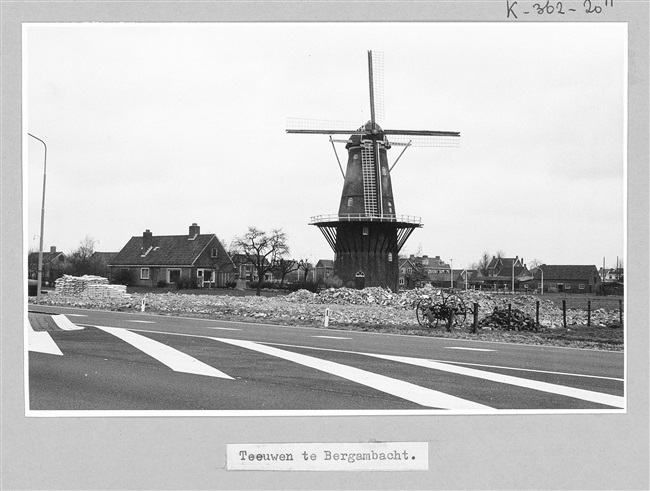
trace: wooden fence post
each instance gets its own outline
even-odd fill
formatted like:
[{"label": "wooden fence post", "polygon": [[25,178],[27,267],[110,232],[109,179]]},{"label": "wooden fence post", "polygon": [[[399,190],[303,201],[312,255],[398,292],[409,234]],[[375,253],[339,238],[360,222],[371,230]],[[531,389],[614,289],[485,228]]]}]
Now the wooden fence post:
[{"label": "wooden fence post", "polygon": [[563,319],[563,327],[565,328],[567,327],[566,314],[566,301],[564,298],[562,301]]},{"label": "wooden fence post", "polygon": [[508,305],[508,328],[510,331],[511,327],[511,310],[512,306],[510,302]]},{"label": "wooden fence post", "polygon": [[536,326],[539,330],[539,318],[540,302],[538,299],[536,302]]},{"label": "wooden fence post", "polygon": [[588,315],[587,322],[587,326],[590,327],[591,325],[591,300],[588,300],[587,303],[587,317]]},{"label": "wooden fence post", "polygon": [[473,316],[474,314],[473,321],[473,326],[472,331],[473,333],[477,333],[478,323],[478,316],[479,304],[476,302],[474,302],[474,309]]},{"label": "wooden fence post", "polygon": [[623,300],[621,299],[619,299],[619,313],[620,323],[622,327],[623,325]]}]

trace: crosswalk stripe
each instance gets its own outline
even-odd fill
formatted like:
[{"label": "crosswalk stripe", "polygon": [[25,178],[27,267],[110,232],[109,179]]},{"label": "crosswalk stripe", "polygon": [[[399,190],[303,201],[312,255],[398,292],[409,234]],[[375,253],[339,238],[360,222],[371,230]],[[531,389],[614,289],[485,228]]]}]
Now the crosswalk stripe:
[{"label": "crosswalk stripe", "polygon": [[493,352],[497,350],[489,349],[474,348],[466,347],[445,347],[446,349],[465,350],[471,351],[488,352]]},{"label": "crosswalk stripe", "polygon": [[441,409],[496,411],[494,408],[410,383],[330,361],[279,349],[249,341],[223,338],[210,338],[217,341],[237,346],[287,360],[343,378],[427,407],[443,408]]},{"label": "crosswalk stripe", "polygon": [[93,326],[99,329],[115,336],[119,338],[169,367],[174,371],[228,379],[234,379],[222,372],[186,354],[164,344],[128,330],[103,326]]},{"label": "crosswalk stripe", "polygon": [[80,330],[84,329],[83,327],[73,324],[65,315],[59,314],[57,315],[52,315],[52,319],[57,325],[60,329],[68,331],[75,330]]},{"label": "crosswalk stripe", "polygon": [[320,336],[317,335],[313,336],[309,336],[311,337],[328,339],[347,340],[351,339],[353,338],[346,337],[328,336]]},{"label": "crosswalk stripe", "polygon": [[447,364],[424,359],[388,355],[365,353],[360,353],[365,355],[387,360],[400,362],[423,367],[491,381],[513,385],[556,394],[575,398],[587,401],[621,408],[625,408],[625,398],[618,396],[538,381],[526,379],[480,370]]},{"label": "crosswalk stripe", "polygon": [[28,339],[28,351],[64,356],[63,354],[48,332],[42,331],[35,331],[27,319],[29,327],[27,331]]}]

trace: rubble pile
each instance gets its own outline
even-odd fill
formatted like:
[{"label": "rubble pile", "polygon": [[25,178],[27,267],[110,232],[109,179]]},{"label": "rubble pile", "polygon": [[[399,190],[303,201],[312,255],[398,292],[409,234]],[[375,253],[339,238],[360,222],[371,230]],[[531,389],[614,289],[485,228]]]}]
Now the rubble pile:
[{"label": "rubble pile", "polygon": [[505,307],[496,307],[490,314],[482,319],[479,323],[479,327],[484,328],[498,328],[519,331],[535,331],[539,330],[539,326],[537,326],[535,318],[525,313],[521,310],[516,308],[512,309]]},{"label": "rubble pile", "polygon": [[[122,285],[109,285],[107,279],[95,276],[74,277],[67,275],[57,281],[54,294],[46,296],[42,301],[48,304],[107,309],[140,310],[144,300],[146,312],[166,314],[233,319],[241,318],[289,324],[295,323],[322,325],[326,309],[330,309],[329,325],[376,325],[412,327],[418,326],[414,308],[420,300],[439,297],[447,294],[432,286],[396,293],[384,288],[373,287],[360,290],[347,288],[327,289],[316,294],[305,290],[275,297],[182,294],[169,292],[165,293],[128,294]],[[538,328],[535,322],[537,314],[536,303],[539,302],[539,327],[543,329],[563,327],[563,310],[550,300],[531,295],[501,295],[471,290],[454,293],[464,301],[467,312],[465,326],[468,330],[472,326],[474,303],[478,304],[478,322],[482,329],[507,329],[507,311],[511,308],[511,329],[530,330]],[[591,325],[596,326],[616,325],[619,321],[619,312],[600,309],[591,312]],[[587,315],[584,309],[567,310],[567,325],[587,325]]]}]

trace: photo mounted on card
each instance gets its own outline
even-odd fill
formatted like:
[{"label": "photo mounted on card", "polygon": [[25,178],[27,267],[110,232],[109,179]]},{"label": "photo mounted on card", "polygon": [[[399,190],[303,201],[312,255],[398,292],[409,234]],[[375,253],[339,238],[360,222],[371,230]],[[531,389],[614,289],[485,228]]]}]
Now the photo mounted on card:
[{"label": "photo mounted on card", "polygon": [[[28,417],[434,415],[626,413],[626,336],[628,29],[624,22],[422,22],[416,23],[152,22],[36,23],[22,25],[25,310],[25,412]],[[373,469],[372,450],[317,450],[323,468]],[[232,447],[232,466],[263,465],[248,455],[300,455]],[[524,2],[511,2],[506,14],[521,19],[534,15]],[[390,464],[407,470],[424,465],[424,457]]]}]

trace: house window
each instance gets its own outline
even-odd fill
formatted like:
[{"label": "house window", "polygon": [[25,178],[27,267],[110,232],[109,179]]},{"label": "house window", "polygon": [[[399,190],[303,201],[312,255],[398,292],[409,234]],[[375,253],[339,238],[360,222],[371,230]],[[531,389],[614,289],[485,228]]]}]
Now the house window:
[{"label": "house window", "polygon": [[411,274],[412,272],[412,268],[407,268],[407,274]]},{"label": "house window", "polygon": [[569,290],[571,289],[571,285],[570,283],[566,283],[565,285],[564,283],[564,288],[565,290]]},{"label": "house window", "polygon": [[399,285],[404,285],[405,282],[403,277],[400,277],[398,281]]},{"label": "house window", "polygon": [[579,284],[579,290],[585,290],[585,284]]},{"label": "house window", "polygon": [[140,279],[144,280],[148,280],[150,277],[150,272],[149,268],[141,268],[140,273]]},{"label": "house window", "polygon": [[218,252],[217,248],[212,248],[211,251],[211,256],[212,258],[216,258],[218,254]]},{"label": "house window", "polygon": [[362,232],[364,236],[365,236],[369,235],[369,231],[368,227],[363,227],[363,228]]}]

